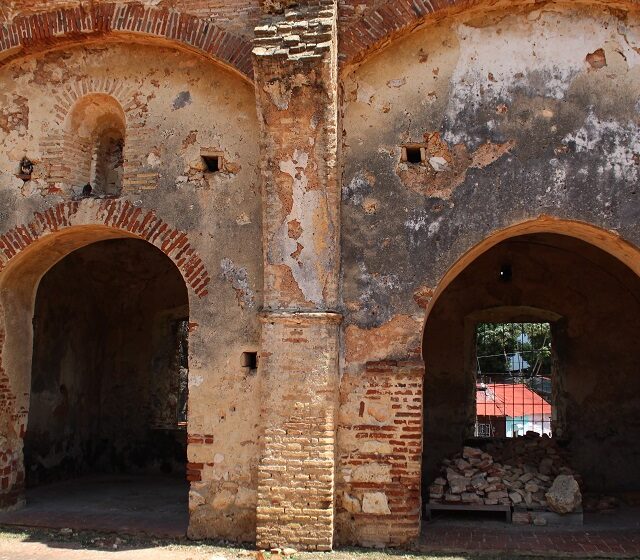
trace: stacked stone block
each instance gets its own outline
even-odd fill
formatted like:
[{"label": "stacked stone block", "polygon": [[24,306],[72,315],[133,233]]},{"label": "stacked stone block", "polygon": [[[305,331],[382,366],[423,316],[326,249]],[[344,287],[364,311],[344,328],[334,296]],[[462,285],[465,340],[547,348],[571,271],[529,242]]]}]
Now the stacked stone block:
[{"label": "stacked stone block", "polygon": [[333,543],[335,419],[335,407],[338,391],[337,345],[340,316],[329,314],[292,314],[279,317],[272,313],[263,318],[263,341],[270,344],[264,348],[278,348],[281,344],[289,348],[288,353],[263,351],[260,356],[264,391],[262,414],[265,425],[258,476],[257,539],[259,547],[271,548],[285,544],[308,550],[330,550]]},{"label": "stacked stone block", "polygon": [[385,361],[367,364],[365,373],[344,377],[341,387],[341,402],[339,428],[338,487],[336,530],[340,543],[376,546],[391,546],[406,545],[418,537],[420,529],[422,427],[422,387],[424,367],[420,361]]}]

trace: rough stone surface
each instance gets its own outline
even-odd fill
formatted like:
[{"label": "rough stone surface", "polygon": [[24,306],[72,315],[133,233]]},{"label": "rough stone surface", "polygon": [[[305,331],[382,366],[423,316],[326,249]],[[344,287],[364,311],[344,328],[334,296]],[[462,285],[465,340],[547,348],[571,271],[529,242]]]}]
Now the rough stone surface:
[{"label": "rough stone surface", "polygon": [[392,511],[390,511],[386,494],[379,492],[372,492],[363,494],[362,507],[362,512],[367,514],[384,515],[390,515]]},{"label": "rough stone surface", "polygon": [[550,489],[545,495],[547,501],[551,510],[557,513],[564,514],[573,512],[580,508],[582,503],[582,497],[578,483],[572,475],[559,475],[553,482]]}]

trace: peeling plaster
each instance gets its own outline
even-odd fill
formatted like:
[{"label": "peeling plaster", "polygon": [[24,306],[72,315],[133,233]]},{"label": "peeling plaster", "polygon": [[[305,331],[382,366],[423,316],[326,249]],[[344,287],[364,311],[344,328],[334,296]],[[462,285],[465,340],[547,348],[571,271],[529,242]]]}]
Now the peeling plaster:
[{"label": "peeling plaster", "polygon": [[[446,111],[446,118],[455,123],[459,116],[471,110],[480,109],[481,105],[493,101],[510,103],[516,92],[526,89],[532,94],[542,93],[546,96],[559,100],[564,98],[574,79],[587,69],[594,69],[586,58],[594,53],[602,54],[591,59],[599,68],[605,64],[603,46],[610,41],[614,42],[630,68],[640,64],[640,55],[632,46],[638,42],[638,28],[630,26],[619,27],[617,18],[607,15],[578,17],[570,12],[543,10],[537,18],[524,18],[518,15],[506,16],[499,24],[483,27],[475,27],[462,23],[454,27],[460,47],[460,53],[450,81],[453,86]],[[446,139],[451,143],[474,141],[460,122],[460,127],[447,132]],[[509,56],[496,56],[496,53],[509,53]]]},{"label": "peeling plaster", "polygon": [[241,307],[250,309],[255,306],[255,295],[249,285],[248,273],[246,269],[235,265],[232,260],[228,258],[223,258],[220,264],[223,277],[231,284],[236,293],[236,297]]},{"label": "peeling plaster", "polygon": [[290,89],[284,87],[283,83],[280,80],[275,82],[266,84],[263,87],[264,91],[268,94],[273,104],[280,110],[284,110],[288,109],[291,97],[291,93]]},{"label": "peeling plaster", "polygon": [[515,146],[515,142],[511,140],[498,144],[490,141],[479,145],[475,151],[471,153],[468,147],[463,143],[449,147],[446,141],[441,138],[438,132],[424,134],[426,141],[424,145],[428,160],[424,165],[413,164],[400,161],[397,166],[396,171],[405,186],[423,195],[445,199],[450,198],[454,190],[465,182],[468,170],[473,168],[481,169],[491,165],[511,151]]},{"label": "peeling plaster", "polygon": [[617,180],[632,182],[638,181],[638,168],[640,161],[640,126],[633,122],[620,123],[615,121],[600,119],[591,111],[588,115],[583,126],[577,132],[566,135],[563,140],[564,144],[573,143],[576,153],[590,152],[605,156],[603,164],[597,167],[598,173],[602,174],[611,172]]},{"label": "peeling plaster", "polygon": [[174,111],[183,108],[188,105],[192,103],[191,95],[189,91],[181,91],[175,98],[172,106]]},{"label": "peeling plaster", "polygon": [[351,363],[355,362],[360,363],[379,360],[405,358],[410,349],[415,349],[416,353],[420,351],[422,318],[404,315],[398,315],[377,328],[361,328],[355,325],[348,325],[345,330],[345,344],[346,362]]},{"label": "peeling plaster", "polygon": [[[275,232],[274,237],[277,241],[269,244],[270,248],[269,259],[272,264],[284,265],[289,268],[305,299],[319,305],[324,301],[323,291],[328,272],[324,265],[329,259],[326,246],[322,243],[323,231],[314,236],[318,224],[326,223],[325,217],[327,212],[326,201],[321,189],[309,189],[309,182],[305,171],[309,164],[309,153],[296,149],[290,159],[281,161],[279,165],[280,171],[290,176],[292,180],[291,210]],[[295,225],[294,229],[297,236],[290,236],[292,221]]]},{"label": "peeling plaster", "polygon": [[199,387],[203,382],[204,381],[204,377],[200,375],[189,375],[189,377],[188,384],[189,388],[195,387]]},{"label": "peeling plaster", "polygon": [[359,205],[363,203],[366,196],[372,192],[372,182],[373,177],[369,174],[359,170],[353,177],[349,183],[344,185],[342,189],[342,193],[343,199],[347,200],[354,204]]},{"label": "peeling plaster", "polygon": [[441,216],[432,221],[429,214],[424,211],[418,211],[405,221],[405,226],[409,231],[409,236],[411,244],[415,244],[417,239],[423,235],[426,229],[427,238],[430,238],[437,234],[440,229],[441,224],[443,220],[443,216]]}]

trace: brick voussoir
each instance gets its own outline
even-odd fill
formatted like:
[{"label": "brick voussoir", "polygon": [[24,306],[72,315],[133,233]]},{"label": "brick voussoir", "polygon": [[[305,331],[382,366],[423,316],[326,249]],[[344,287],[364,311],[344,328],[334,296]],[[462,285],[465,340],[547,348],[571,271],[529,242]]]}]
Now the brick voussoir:
[{"label": "brick voussoir", "polygon": [[[153,38],[167,39],[187,48],[216,59],[250,79],[254,76],[251,58],[245,54],[253,48],[249,39],[229,32],[195,15],[137,4],[111,2],[76,8],[64,8],[32,14],[17,14],[11,22],[0,25],[0,65],[23,55],[47,49],[57,44],[62,45],[97,36],[121,33],[132,33]],[[203,40],[201,32],[206,29],[207,40]],[[16,47],[22,48],[16,53]]]}]

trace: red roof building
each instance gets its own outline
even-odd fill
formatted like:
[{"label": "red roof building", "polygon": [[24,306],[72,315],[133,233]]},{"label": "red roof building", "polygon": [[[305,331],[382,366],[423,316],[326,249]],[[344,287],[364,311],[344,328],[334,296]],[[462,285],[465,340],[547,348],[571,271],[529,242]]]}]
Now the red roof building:
[{"label": "red roof building", "polygon": [[551,433],[551,417],[552,409],[551,404],[524,384],[478,384],[476,395],[476,437],[501,437],[523,435],[529,430],[541,433]]},{"label": "red roof building", "polygon": [[521,417],[538,415],[551,416],[551,405],[539,395],[525,385],[521,384],[489,384],[478,387],[476,397],[477,414],[485,416],[496,416]]}]

